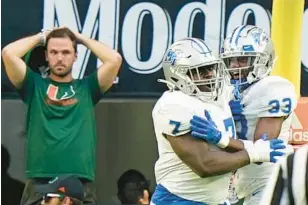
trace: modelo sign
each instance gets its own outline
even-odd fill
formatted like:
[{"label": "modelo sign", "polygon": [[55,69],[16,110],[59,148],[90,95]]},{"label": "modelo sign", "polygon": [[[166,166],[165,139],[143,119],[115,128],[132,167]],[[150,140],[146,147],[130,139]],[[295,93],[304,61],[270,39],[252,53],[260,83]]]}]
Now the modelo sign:
[{"label": "modelo sign", "polygon": [[[65,25],[92,38],[96,38],[105,43],[114,49],[120,50],[125,60],[125,66],[135,73],[140,74],[151,74],[161,69],[161,60],[165,51],[171,43],[179,39],[191,36],[203,38],[213,50],[219,51],[225,32],[228,33],[238,25],[248,23],[253,23],[264,28],[269,34],[271,14],[268,1],[254,1],[255,3],[232,3],[225,0],[183,1],[170,1],[172,0],[161,1],[143,2],[137,1],[138,3],[128,1],[112,0],[91,0],[88,6],[85,18],[83,24],[81,24],[80,9],[74,0],[70,1],[54,0],[44,0],[44,12],[43,27],[48,28]],[[84,74],[89,60],[90,52],[81,44],[78,48],[79,57],[74,66],[73,72],[74,78],[81,78]],[[304,38],[303,45],[303,64],[308,68],[308,38]],[[303,37],[308,36],[308,25],[304,29]],[[308,24],[308,13],[306,10],[304,24]],[[97,65],[102,64],[98,60]]]}]

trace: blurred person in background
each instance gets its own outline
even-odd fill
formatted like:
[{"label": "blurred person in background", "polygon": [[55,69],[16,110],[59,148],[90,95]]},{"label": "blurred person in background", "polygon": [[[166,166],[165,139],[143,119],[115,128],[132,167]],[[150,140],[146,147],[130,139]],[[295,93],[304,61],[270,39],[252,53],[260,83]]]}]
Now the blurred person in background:
[{"label": "blurred person in background", "polygon": [[46,184],[37,185],[36,187],[37,191],[41,194],[42,198],[41,205],[83,205],[84,195],[84,189],[83,185],[80,180],[76,177],[71,175],[64,175],[56,177],[54,179],[50,181]]},{"label": "blurred person in background", "polygon": [[132,169],[130,169],[122,174],[118,180],[117,184],[118,190],[118,197],[122,204],[134,204],[145,205],[150,203],[150,192],[148,180],[146,180],[145,176],[140,172],[136,170]]},{"label": "blurred person in background", "polygon": [[[38,183],[44,183],[61,174],[73,174],[80,178],[85,187],[85,203],[95,203],[96,199],[94,185],[95,171],[96,127],[94,113],[94,108],[100,99],[101,95],[111,87],[120,67],[122,59],[118,53],[102,43],[87,37],[77,32],[73,32],[65,27],[42,32],[16,41],[5,46],[2,51],[2,56],[8,78],[17,90],[22,99],[27,106],[27,145],[26,178],[28,178],[20,205],[38,204],[41,196],[35,190],[34,186]],[[97,70],[87,77],[80,79],[72,79],[72,67],[77,58],[77,43],[82,44],[92,51],[103,63]],[[28,67],[22,59],[24,55],[38,45],[45,45],[45,56],[50,72],[45,78],[38,74],[33,72],[32,68]]]},{"label": "blurred person in background", "polygon": [[21,199],[24,187],[24,184],[18,180],[14,179],[9,175],[8,170],[10,165],[11,159],[8,151],[6,147],[2,145],[1,146],[1,188],[2,186],[1,193],[1,203],[5,205],[19,205],[20,203],[20,199]]}]

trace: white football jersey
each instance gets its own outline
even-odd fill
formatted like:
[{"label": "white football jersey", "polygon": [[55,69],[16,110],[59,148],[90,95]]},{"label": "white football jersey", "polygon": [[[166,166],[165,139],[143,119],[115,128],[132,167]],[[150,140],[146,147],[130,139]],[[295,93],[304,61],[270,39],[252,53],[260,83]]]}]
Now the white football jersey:
[{"label": "white football jersey", "polygon": [[[237,137],[240,139],[244,139],[253,140],[256,127],[258,122],[258,118],[267,117],[286,117],[282,125],[280,134],[278,138],[282,139],[286,142],[288,142],[289,136],[289,130],[291,125],[292,115],[297,103],[297,98],[294,87],[288,80],[277,76],[268,76],[257,82],[244,90],[242,95],[243,113],[246,118],[236,123],[236,130],[238,134]],[[238,176],[235,185],[237,193],[240,198],[252,193],[257,189],[265,185],[272,171],[274,163],[264,163],[260,165],[253,164],[240,168],[237,172]]]},{"label": "white football jersey", "polygon": [[[227,101],[221,98],[215,103],[205,103],[198,99],[185,94],[180,91],[166,91],[157,102],[152,113],[156,137],[158,145],[159,157],[155,165],[155,169],[156,183],[162,185],[172,193],[185,199],[210,204],[218,204],[223,202],[228,196],[228,187],[231,173],[214,177],[202,178],[193,172],[186,164],[181,161],[173,150],[169,142],[165,137],[164,134],[171,136],[177,137],[190,132],[190,121],[194,115],[205,117],[204,112],[206,108],[213,120],[224,135],[235,136],[235,129],[233,120],[229,106]],[[211,149],[216,150],[220,147],[213,145],[209,145]]]}]

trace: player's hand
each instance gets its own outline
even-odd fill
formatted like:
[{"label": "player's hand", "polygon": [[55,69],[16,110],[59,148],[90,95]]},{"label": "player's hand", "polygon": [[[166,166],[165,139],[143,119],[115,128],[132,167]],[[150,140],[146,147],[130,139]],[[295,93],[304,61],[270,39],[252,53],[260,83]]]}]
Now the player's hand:
[{"label": "player's hand", "polygon": [[196,137],[218,146],[222,148],[224,148],[228,146],[230,140],[229,137],[225,136],[223,137],[221,132],[218,129],[215,123],[212,119],[208,111],[205,110],[205,118],[202,118],[198,116],[194,115],[190,122],[191,126],[192,133],[191,133],[193,137]]},{"label": "player's hand", "polygon": [[254,143],[251,141],[245,140],[243,141],[245,146],[245,148],[250,158],[250,162],[252,163],[259,162],[273,162],[273,163],[277,162],[277,159],[282,156],[286,154],[286,146],[283,140],[279,139],[266,140],[267,137],[265,133],[261,138]]},{"label": "player's hand", "polygon": [[229,103],[229,104],[232,114],[234,121],[239,121],[241,118],[243,110],[243,105],[242,105],[240,100],[231,100]]}]

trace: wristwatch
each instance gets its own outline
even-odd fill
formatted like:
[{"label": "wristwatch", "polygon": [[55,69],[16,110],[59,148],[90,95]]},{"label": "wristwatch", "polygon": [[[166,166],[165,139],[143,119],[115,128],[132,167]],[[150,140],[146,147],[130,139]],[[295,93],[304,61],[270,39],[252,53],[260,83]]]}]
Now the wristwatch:
[{"label": "wristwatch", "polygon": [[49,31],[49,32],[53,30],[54,29],[44,28],[43,28],[40,33],[40,45],[45,46],[46,40],[46,36],[45,32]]},{"label": "wristwatch", "polygon": [[40,38],[40,41],[39,45],[44,46],[45,46],[46,40],[46,34],[45,36],[44,32],[40,32],[39,34]]}]

